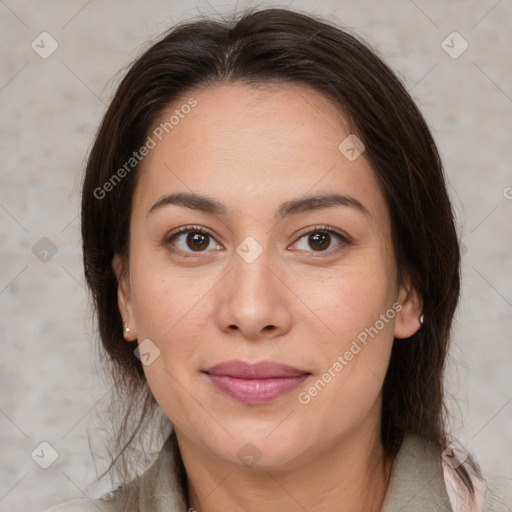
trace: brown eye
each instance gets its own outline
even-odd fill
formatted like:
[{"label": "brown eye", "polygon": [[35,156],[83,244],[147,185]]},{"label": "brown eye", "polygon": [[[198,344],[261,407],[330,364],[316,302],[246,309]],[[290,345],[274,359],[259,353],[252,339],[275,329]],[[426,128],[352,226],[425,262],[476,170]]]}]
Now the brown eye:
[{"label": "brown eye", "polygon": [[[223,249],[220,245],[216,244],[214,238],[208,233],[200,229],[188,226],[168,236],[165,241],[165,244],[173,248],[173,252],[183,252],[185,256],[187,256],[194,252],[197,253],[205,252],[209,249],[214,248]],[[174,247],[178,250],[174,251]]]},{"label": "brown eye", "polygon": [[350,243],[348,238],[333,230],[326,227],[317,227],[302,235],[293,245],[297,249],[308,252],[333,252]]},{"label": "brown eye", "polygon": [[209,244],[209,235],[201,232],[192,232],[187,235],[186,239],[186,243],[188,247],[194,251],[200,251],[207,248]]},{"label": "brown eye", "polygon": [[331,240],[330,234],[326,232],[317,232],[308,236],[308,242],[311,248],[314,250],[322,251],[327,249],[329,247]]}]

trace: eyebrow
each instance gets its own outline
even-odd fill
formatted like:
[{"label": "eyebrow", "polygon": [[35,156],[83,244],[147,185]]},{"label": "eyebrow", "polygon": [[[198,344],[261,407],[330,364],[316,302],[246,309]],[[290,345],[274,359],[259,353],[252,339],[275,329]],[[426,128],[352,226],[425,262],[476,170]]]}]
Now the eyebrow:
[{"label": "eyebrow", "polygon": [[[276,212],[276,220],[280,220],[285,217],[293,214],[341,206],[352,208],[369,217],[370,213],[361,202],[354,198],[349,196],[338,194],[325,194],[305,197],[285,202],[280,205]],[[161,197],[148,211],[147,216],[156,211],[169,205],[175,205],[212,214],[226,218],[227,216],[227,209],[225,205],[211,198],[193,193],[174,193]]]}]

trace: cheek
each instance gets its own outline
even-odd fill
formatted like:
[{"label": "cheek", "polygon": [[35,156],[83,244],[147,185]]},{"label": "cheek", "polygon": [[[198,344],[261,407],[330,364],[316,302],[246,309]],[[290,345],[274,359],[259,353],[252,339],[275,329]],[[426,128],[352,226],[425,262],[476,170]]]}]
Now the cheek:
[{"label": "cheek", "polygon": [[[294,283],[294,292],[316,316],[315,325],[327,335],[317,339],[322,345],[326,344],[336,350],[342,349],[344,345],[354,339],[362,332],[374,325],[379,319],[381,314],[385,314],[392,306],[395,300],[396,291],[391,278],[392,271],[385,261],[373,254],[374,251],[368,251],[367,254],[358,255],[357,261],[351,261],[338,268],[334,268],[328,277],[320,279],[310,275],[305,274]],[[378,325],[379,329],[388,334],[393,330],[391,321],[382,326]],[[394,316],[392,310],[389,316]]]},{"label": "cheek", "polygon": [[163,341],[177,328],[187,323],[183,321],[194,308],[194,304],[200,305],[200,300],[208,288],[201,275],[193,275],[189,269],[180,269],[169,264],[164,255],[154,249],[146,249],[142,247],[132,247],[130,266],[131,295],[138,336],[142,336]]},{"label": "cheek", "polygon": [[189,385],[195,373],[203,365],[205,352],[215,360],[215,351],[220,349],[212,342],[214,335],[212,329],[214,306],[211,299],[215,285],[223,275],[208,269],[192,268],[179,268],[154,255],[143,253],[132,260],[133,270],[131,274],[133,309],[139,341],[149,339],[159,348],[160,356],[152,365],[144,368],[151,386],[152,379],[172,380],[174,376],[181,383]]},{"label": "cheek", "polygon": [[312,406],[328,411],[334,423],[348,420],[345,415],[353,415],[353,421],[359,421],[377,399],[386,373],[393,341],[393,331],[397,307],[393,307],[396,297],[392,269],[384,259],[369,252],[339,273],[339,277],[324,282],[320,288],[309,280],[301,280],[301,293],[308,297],[308,306],[323,320],[325,336],[314,336],[316,356],[321,363],[317,368],[317,378],[307,390],[306,402],[310,396]]},{"label": "cheek", "polygon": [[200,365],[198,358],[204,348],[204,337],[206,333],[205,320],[208,316],[207,305],[205,298],[205,282],[174,274],[170,276],[169,269],[152,266],[144,267],[133,274],[133,304],[139,342],[148,338],[158,347],[159,355],[151,364],[143,367],[147,382],[157,402],[170,419],[178,425],[186,425],[190,410],[194,409],[193,414],[200,418],[202,412],[199,407],[195,409],[189,393],[195,389],[196,370]]}]

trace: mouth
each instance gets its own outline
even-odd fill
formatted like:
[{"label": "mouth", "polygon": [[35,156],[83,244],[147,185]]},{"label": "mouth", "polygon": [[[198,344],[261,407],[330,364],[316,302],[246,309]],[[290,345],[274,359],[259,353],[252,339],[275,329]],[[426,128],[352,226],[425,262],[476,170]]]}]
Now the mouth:
[{"label": "mouth", "polygon": [[238,360],[221,363],[203,371],[215,388],[219,391],[233,399],[245,404],[262,404],[270,402],[290,392],[302,384],[312,373],[287,365],[271,361],[265,361],[253,364]]}]

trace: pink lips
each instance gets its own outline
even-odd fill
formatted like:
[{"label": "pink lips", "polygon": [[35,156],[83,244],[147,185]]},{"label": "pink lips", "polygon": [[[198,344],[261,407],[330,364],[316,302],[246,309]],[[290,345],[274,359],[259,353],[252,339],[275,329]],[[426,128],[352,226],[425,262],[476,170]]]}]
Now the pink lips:
[{"label": "pink lips", "polygon": [[289,392],[299,386],[311,373],[283,364],[269,361],[252,364],[241,361],[228,361],[214,366],[204,371],[216,389],[234,399],[246,404],[262,404],[273,400]]}]

